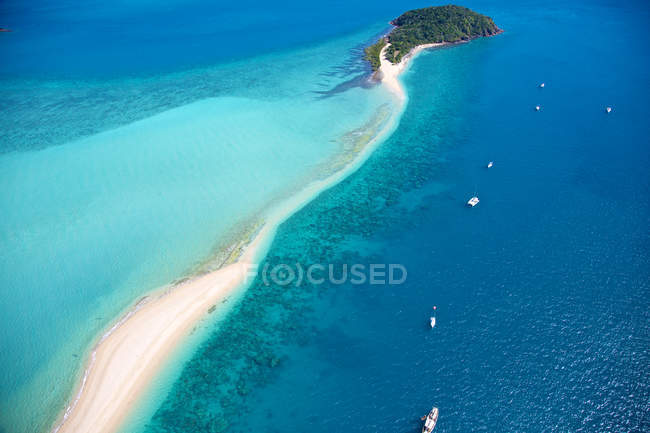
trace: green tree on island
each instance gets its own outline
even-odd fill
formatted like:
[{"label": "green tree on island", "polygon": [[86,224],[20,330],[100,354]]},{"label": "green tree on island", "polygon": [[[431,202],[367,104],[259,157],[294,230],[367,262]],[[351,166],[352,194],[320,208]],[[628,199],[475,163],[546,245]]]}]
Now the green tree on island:
[{"label": "green tree on island", "polygon": [[474,38],[493,35],[501,31],[495,24],[491,18],[473,11],[468,8],[452,5],[411,10],[403,14],[390,23],[397,27],[376,43],[365,49],[366,57],[375,71],[380,67],[380,52],[386,44],[391,43],[385,53],[387,59],[393,63],[397,63],[416,46],[425,44],[446,42],[451,43],[469,40]]}]

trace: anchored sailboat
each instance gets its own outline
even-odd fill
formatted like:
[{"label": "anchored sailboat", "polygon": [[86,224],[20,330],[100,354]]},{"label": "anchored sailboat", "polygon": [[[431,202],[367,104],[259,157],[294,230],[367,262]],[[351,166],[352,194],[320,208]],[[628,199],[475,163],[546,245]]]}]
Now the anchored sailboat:
[{"label": "anchored sailboat", "polygon": [[422,429],[422,433],[431,433],[435,427],[437,422],[438,416],[438,409],[437,407],[433,407],[432,409],[426,417],[422,417],[422,420],[426,421]]}]

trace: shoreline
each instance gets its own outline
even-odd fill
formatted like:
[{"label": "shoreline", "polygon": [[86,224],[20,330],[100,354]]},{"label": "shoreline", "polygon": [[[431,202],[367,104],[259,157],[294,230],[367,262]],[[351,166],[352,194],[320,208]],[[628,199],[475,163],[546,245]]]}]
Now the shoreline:
[{"label": "shoreline", "polygon": [[380,55],[381,67],[370,77],[382,83],[396,99],[397,109],[388,122],[347,165],[322,180],[314,181],[282,203],[242,249],[242,254],[236,261],[214,271],[192,277],[177,285],[162,287],[141,298],[103,333],[90,352],[81,376],[72,394],[72,400],[58,417],[50,431],[56,433],[80,431],[114,433],[128,420],[133,408],[147,390],[154,379],[164,369],[165,363],[197,324],[232,294],[245,289],[253,279],[251,268],[264,257],[279,225],[327,189],[334,186],[361,166],[385,137],[395,128],[408,100],[407,95],[398,77],[422,50],[452,44],[444,42],[419,45],[414,48],[395,65],[385,59],[384,53],[390,44],[382,48]]},{"label": "shoreline", "polygon": [[406,100],[407,96],[402,85],[399,81],[398,76],[405,71],[410,61],[416,57],[422,51],[429,48],[441,47],[450,43],[441,42],[443,43],[434,43],[419,45],[412,49],[407,55],[403,56],[399,63],[394,64],[385,58],[385,51],[392,45],[388,42],[380,52],[380,67],[373,75],[402,101]]},{"label": "shoreline", "polygon": [[57,433],[82,431],[111,433],[117,431],[128,419],[133,407],[142,397],[158,374],[162,372],[166,362],[192,330],[217,305],[233,294],[244,289],[253,281],[251,268],[265,255],[279,225],[314,199],[322,192],[337,184],[360,167],[373,152],[379,143],[395,129],[405,105],[407,96],[397,78],[409,59],[404,58],[399,65],[399,69],[387,72],[388,81],[381,80],[397,98],[397,107],[387,122],[367,144],[344,167],[321,180],[314,181],[273,209],[265,223],[244,248],[241,256],[234,262],[214,271],[191,278],[177,285],[156,290],[142,298],[103,333],[91,350],[69,403],[56,420],[50,431]]},{"label": "shoreline", "polygon": [[178,345],[209,312],[211,308],[226,299],[246,281],[250,265],[256,257],[256,253],[265,239],[264,233],[260,232],[240,260],[211,273],[195,277],[168,290],[148,295],[141,299],[106,332],[92,350],[80,383],[75,390],[74,399],[59,419],[52,432],[80,431],[95,432],[113,432],[118,430],[130,413],[131,406],[138,401],[151,382],[163,368],[165,359],[172,355]]},{"label": "shoreline", "polygon": [[[468,39],[455,42],[445,42],[422,44],[415,47],[408,53],[402,57],[398,64],[394,64],[385,58],[385,51],[391,45],[388,41],[380,52],[380,68],[372,74],[371,78],[384,84],[402,101],[406,99],[406,94],[402,86],[397,77],[406,70],[409,63],[421,52],[426,49],[432,48],[436,48],[467,43],[480,37],[491,37],[496,36],[504,32],[502,28],[497,28],[497,32],[491,35],[473,37]],[[388,38],[389,33],[383,37]],[[392,20],[389,24],[394,25]]]}]

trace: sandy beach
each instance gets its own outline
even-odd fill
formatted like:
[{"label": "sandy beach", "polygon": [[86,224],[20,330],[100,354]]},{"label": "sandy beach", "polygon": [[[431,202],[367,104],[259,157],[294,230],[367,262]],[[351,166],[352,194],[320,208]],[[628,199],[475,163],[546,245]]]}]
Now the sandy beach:
[{"label": "sandy beach", "polygon": [[[333,186],[360,167],[376,147],[379,141],[396,126],[396,116],[365,146],[347,166],[324,179],[307,185],[304,189],[281,204],[266,220],[265,224],[237,261],[218,270],[188,280],[172,288],[152,294],[140,301],[99,338],[88,358],[84,372],[69,404],[57,421],[52,431],[56,433],[71,432],[108,433],[117,431],[127,419],[134,405],[143,395],[176,349],[189,334],[197,323],[205,318],[211,308],[252,281],[252,273],[257,262],[264,256],[278,226],[323,191]],[[396,66],[382,60],[382,83],[398,96],[399,104],[396,113],[400,113],[407,96],[397,78],[408,62],[423,46],[414,50]]]},{"label": "sandy beach", "polygon": [[[193,279],[165,293],[152,295],[137,307],[117,326],[104,336],[93,352],[82,383],[77,391],[75,401],[68,407],[62,423],[53,431],[68,432],[112,432],[117,430],[128,414],[130,409],[163,366],[165,360],[178,344],[207,313],[210,307],[220,302],[245,281],[251,260],[250,254],[235,263],[216,271]],[[249,251],[254,252],[257,245],[251,244]]]},{"label": "sandy beach", "polygon": [[398,79],[398,76],[404,71],[411,60],[416,57],[418,53],[425,49],[444,45],[444,43],[431,43],[417,46],[406,55],[402,57],[401,61],[397,64],[393,64],[385,58],[385,52],[391,44],[386,44],[380,53],[380,62],[381,64],[378,76],[383,84],[400,99],[403,100],[406,98],[406,94],[401,84]]}]

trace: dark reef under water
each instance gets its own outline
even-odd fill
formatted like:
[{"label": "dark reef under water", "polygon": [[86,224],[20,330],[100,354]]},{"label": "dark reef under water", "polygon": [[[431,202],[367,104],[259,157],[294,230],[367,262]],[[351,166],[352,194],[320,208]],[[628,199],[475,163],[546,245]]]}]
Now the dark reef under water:
[{"label": "dark reef under water", "polygon": [[[276,370],[286,364],[297,348],[308,346],[323,338],[322,307],[328,308],[334,291],[360,290],[356,287],[326,283],[315,285],[305,281],[299,285],[266,285],[261,275],[253,283],[240,303],[188,364],[182,377],[175,385],[171,395],[158,411],[149,426],[147,431],[224,431],[241,421],[250,392],[272,382],[277,374]],[[444,146],[432,146],[425,140],[419,139],[420,131],[412,130],[407,134],[401,134],[382,145],[361,169],[341,184],[325,192],[281,227],[264,262],[272,268],[280,264],[332,264],[339,278],[343,265],[381,263],[382,256],[373,250],[370,239],[390,226],[411,227],[417,225],[418,211],[404,206],[404,194],[421,188],[437,176],[436,171]],[[463,74],[453,77],[450,70],[448,78],[460,82]],[[434,136],[445,133],[437,128]],[[439,122],[444,125],[454,122]]]}]

